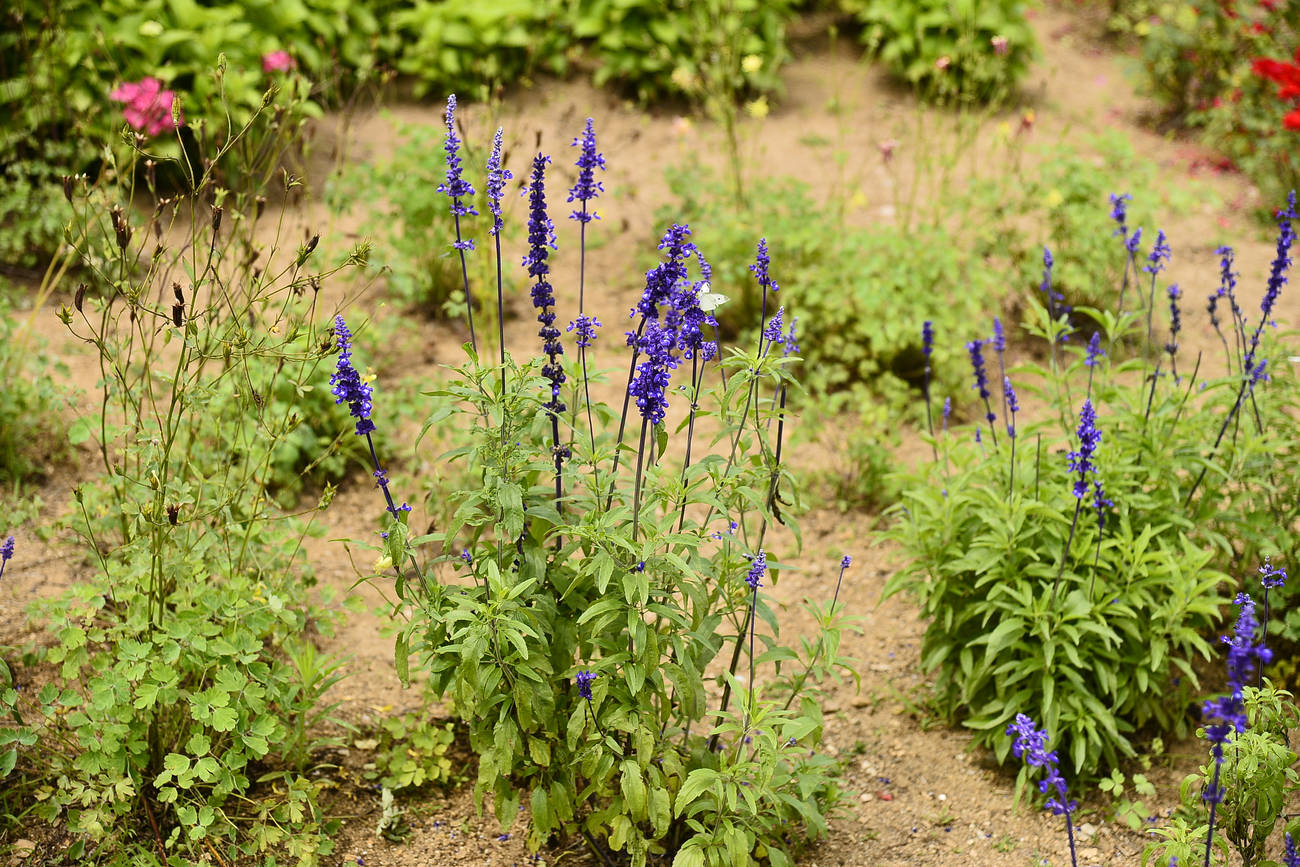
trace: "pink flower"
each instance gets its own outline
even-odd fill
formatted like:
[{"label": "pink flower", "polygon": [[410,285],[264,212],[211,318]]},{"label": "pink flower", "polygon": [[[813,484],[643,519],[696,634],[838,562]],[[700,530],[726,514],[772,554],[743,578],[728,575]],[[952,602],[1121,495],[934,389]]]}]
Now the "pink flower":
[{"label": "pink flower", "polygon": [[896,140],[892,138],[878,143],[878,147],[884,162],[889,163],[895,150],[900,143]]},{"label": "pink flower", "polygon": [[946,71],[951,64],[951,58],[947,55],[943,55],[936,60],[935,65],[936,69],[940,71]]},{"label": "pink flower", "polygon": [[1004,36],[998,35],[991,38],[990,42],[996,54],[1002,56],[1007,55],[1009,46],[1008,39]]},{"label": "pink flower", "polygon": [[277,50],[263,55],[262,60],[263,71],[267,73],[278,72],[285,72],[292,69],[296,66],[296,62],[292,56],[285,50]]},{"label": "pink flower", "polygon": [[124,103],[123,116],[130,126],[150,136],[156,136],[162,132],[176,128],[183,121],[183,117],[174,120],[172,115],[175,96],[175,91],[162,89],[161,82],[152,76],[147,76],[138,82],[126,82],[110,93],[110,99]]}]

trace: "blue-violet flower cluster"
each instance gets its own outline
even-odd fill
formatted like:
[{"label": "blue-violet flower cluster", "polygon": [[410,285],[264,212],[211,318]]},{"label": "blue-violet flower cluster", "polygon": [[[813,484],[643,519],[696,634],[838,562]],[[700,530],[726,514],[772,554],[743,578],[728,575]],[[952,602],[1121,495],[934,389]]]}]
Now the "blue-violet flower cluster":
[{"label": "blue-violet flower cluster", "polygon": [[[462,177],[462,161],[460,155],[460,141],[455,128],[455,114],[457,103],[455,94],[450,94],[448,98],[445,119],[447,130],[444,148],[446,154],[447,170],[445,181],[437,187],[437,192],[444,193],[452,200],[451,212],[454,217],[478,215],[470,202],[475,193],[475,188]],[[453,242],[453,248],[461,250],[474,250],[472,238]]]},{"label": "blue-violet flower cluster", "polygon": [[1006,730],[1006,734],[1016,736],[1012,748],[1013,755],[1024,760],[1030,768],[1046,768],[1047,777],[1038,783],[1041,792],[1048,793],[1048,789],[1055,789],[1056,793],[1048,798],[1045,806],[1056,815],[1068,815],[1077,809],[1077,802],[1069,799],[1067,786],[1058,769],[1059,759],[1057,752],[1047,750],[1047,736],[1045,731],[1038,731],[1032,718],[1020,712]]},{"label": "blue-violet flower cluster", "polygon": [[1245,731],[1249,724],[1243,697],[1243,688],[1251,679],[1256,663],[1263,665],[1271,660],[1272,652],[1261,642],[1257,644],[1255,638],[1259,625],[1255,616],[1255,603],[1248,594],[1240,593],[1234,601],[1241,609],[1231,639],[1224,635],[1222,640],[1228,647],[1228,694],[1204,702],[1202,710],[1206,735],[1213,745],[1212,750],[1216,763],[1216,775],[1203,794],[1203,799],[1210,803],[1221,803],[1225,792],[1218,783],[1218,766],[1223,762],[1223,745],[1234,731]]},{"label": "blue-violet flower cluster", "polygon": [[336,404],[347,403],[350,415],[356,420],[355,431],[357,435],[365,435],[375,430],[375,426],[370,418],[372,407],[372,388],[368,383],[364,382],[352,363],[351,342],[351,334],[342,315],[336,316],[334,332],[339,354],[336,371],[331,377],[330,384],[334,387],[332,392],[336,397]]},{"label": "blue-violet flower cluster", "polygon": [[596,168],[607,170],[604,156],[596,151],[596,140],[592,118],[587,118],[583,136],[573,138],[572,146],[581,148],[581,154],[576,164],[579,169],[576,185],[570,189],[567,201],[571,203],[577,201],[584,203],[583,209],[572,211],[570,218],[584,224],[600,217],[595,212],[586,210],[585,203],[594,199],[604,190],[603,184],[594,179],[594,172]]},{"label": "blue-violet flower cluster", "polygon": [[493,225],[489,232],[494,236],[498,236],[503,226],[501,211],[501,201],[507,181],[513,178],[512,172],[502,167],[503,128],[498,127],[494,136],[493,144],[486,168],[486,188],[490,211],[493,217]]},{"label": "blue-violet flower cluster", "polygon": [[1077,500],[1087,495],[1088,487],[1087,474],[1096,472],[1096,467],[1092,460],[1102,435],[1096,425],[1096,413],[1090,399],[1085,401],[1081,410],[1077,432],[1080,442],[1079,449],[1068,454],[1070,472],[1077,472],[1079,477],[1074,484],[1073,491]]},{"label": "blue-violet flower cluster", "polygon": [[547,215],[544,184],[546,166],[550,158],[540,153],[534,159],[528,190],[530,213],[528,227],[529,250],[523,261],[530,277],[537,279],[531,291],[533,305],[539,312],[537,318],[542,327],[538,333],[543,340],[543,350],[548,357],[542,371],[551,384],[551,399],[543,406],[551,413],[557,415],[565,411],[566,406],[560,399],[561,386],[567,380],[558,356],[564,354],[559,331],[555,326],[556,314],[554,310],[555,300],[552,287],[547,278],[549,274],[548,248],[555,249],[554,225]]}]

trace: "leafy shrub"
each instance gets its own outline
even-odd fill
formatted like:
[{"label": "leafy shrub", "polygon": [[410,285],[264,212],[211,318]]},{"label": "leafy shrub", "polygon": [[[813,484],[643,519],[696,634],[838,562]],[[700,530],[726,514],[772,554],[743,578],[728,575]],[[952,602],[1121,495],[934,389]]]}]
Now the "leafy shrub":
[{"label": "leafy shrub", "polygon": [[[412,652],[426,669],[433,694],[450,698],[479,758],[476,791],[508,829],[525,799],[530,807],[529,846],[580,838],[603,859],[620,852],[636,864],[671,855],[677,865],[790,864],[793,840],[825,833],[825,811],[838,797],[830,759],[817,753],[822,724],[816,696],[819,681],[843,670],[837,613],[813,606],[824,633],[797,650],[780,643],[776,614],[757,585],[778,579],[780,565],[766,560],[764,537],[794,492],[781,460],[784,400],[773,409],[756,397],[789,383],[789,359],[766,339],[759,349],[730,350],[724,385],[714,347],[706,345],[711,317],[699,306],[704,281],[687,269],[696,253],[687,227],[675,224],[663,238],[664,260],[649,274],[635,348],[641,375],[626,387],[638,396],[638,417],[588,400],[581,347],[576,359],[563,347],[551,290],[544,156],[536,157],[530,181],[529,270],[547,357],[520,366],[512,358],[486,367],[474,356],[439,390],[425,428],[463,430],[462,444],[443,459],[467,463],[480,482],[456,493],[452,522],[428,535],[409,538],[405,512],[387,490],[386,544],[376,570],[395,574],[403,628],[397,640],[398,673],[406,677]],[[668,432],[660,410],[715,417],[725,447],[692,460],[667,459]],[[340,358],[339,381],[351,383],[353,413],[364,428],[375,423],[350,355]],[[692,392],[692,407],[667,407],[672,368]],[[432,548],[427,564],[417,561],[421,545]],[[747,660],[749,677],[736,675]]]},{"label": "leafy shrub", "polygon": [[564,18],[567,5],[553,0],[494,0],[491,4],[469,0],[411,0],[389,16],[387,23],[400,38],[395,64],[398,70],[416,80],[416,95],[451,90],[473,95],[517,81],[540,67],[556,75],[566,71],[572,39]]},{"label": "leafy shrub", "polygon": [[[1218,831],[1237,852],[1243,864],[1261,864],[1267,843],[1291,795],[1300,789],[1300,775],[1295,766],[1298,755],[1289,747],[1288,732],[1300,718],[1290,693],[1273,688],[1244,688],[1250,728],[1234,734],[1231,749],[1226,750],[1219,783],[1229,795],[1218,807]],[[1203,787],[1213,777],[1213,761],[1189,777],[1180,788],[1183,804],[1195,803],[1203,809],[1203,799],[1187,797],[1191,792]]]},{"label": "leafy shrub", "polygon": [[1159,184],[1157,168],[1138,155],[1128,137],[1114,131],[1069,144],[1061,143],[1027,148],[1025,158],[1034,168],[975,178],[942,218],[946,226],[954,215],[961,225],[954,227],[975,255],[1008,269],[1018,293],[1038,294],[1043,275],[1043,245],[1048,246],[1054,258],[1053,287],[1070,304],[1100,308],[1113,307],[1114,287],[1120,283],[1125,260],[1117,254],[1112,224],[1104,208],[1115,177],[1124,177],[1132,195],[1128,217],[1130,224],[1155,233],[1157,211],[1184,212],[1213,197],[1213,192],[1201,186]]},{"label": "leafy shrub", "polygon": [[785,26],[794,13],[792,0],[769,2],[758,0],[580,0],[572,16],[573,35],[591,43],[588,52],[597,64],[593,78],[598,85],[612,82],[633,92],[643,103],[679,95],[702,100],[719,87],[731,95],[771,92],[779,88],[778,70],[790,57],[785,38]]},{"label": "leafy shrub", "polygon": [[[855,406],[865,393],[886,397],[894,409],[914,408],[913,393],[921,388],[925,366],[919,331],[896,315],[901,304],[923,319],[932,319],[940,330],[957,328],[976,317],[990,299],[998,304],[1004,285],[974,262],[942,227],[906,231],[891,226],[862,229],[843,225],[833,210],[815,200],[807,184],[788,178],[756,182],[751,192],[752,208],[740,212],[730,206],[726,191],[697,164],[670,171],[669,184],[678,202],[660,212],[661,219],[671,211],[698,227],[695,236],[700,249],[713,266],[712,288],[731,299],[717,312],[724,333],[736,333],[742,325],[757,321],[762,312],[762,293],[757,290],[743,258],[754,232],[769,236],[774,254],[789,266],[770,305],[784,305],[788,319],[797,316],[797,341],[805,366],[804,384],[815,393],[832,395],[826,405],[832,409]],[[936,390],[955,389],[961,375],[960,355],[938,345],[931,361]],[[949,293],[954,286],[963,286],[961,293]]]},{"label": "leafy shrub", "polygon": [[[943,434],[936,444],[940,460],[906,477],[899,524],[891,533],[916,560],[888,583],[886,593],[913,591],[932,620],[923,640],[923,665],[939,673],[936,688],[944,713],[968,726],[1002,759],[1011,745],[1003,730],[1026,707],[1039,712],[1076,773],[1092,774],[1134,752],[1133,737],[1146,726],[1182,731],[1186,696],[1196,683],[1195,656],[1210,654],[1204,637],[1217,617],[1225,575],[1215,567],[1265,539],[1284,551],[1293,547],[1294,506],[1271,498],[1276,479],[1293,474],[1288,457],[1295,452],[1286,391],[1278,401],[1262,383],[1263,361],[1286,353],[1264,333],[1272,302],[1248,329],[1234,300],[1224,325],[1245,335],[1228,359],[1228,372],[1197,391],[1204,372],[1178,356],[1176,332],[1132,360],[1097,359],[1077,342],[1059,344],[1070,325],[1038,303],[1026,328],[1053,346],[1050,373],[1037,368],[1011,373],[1047,402],[1054,419],[1029,423],[994,424],[998,399],[977,408],[992,418],[972,436],[967,428]],[[1151,312],[1140,307],[1138,313],[1075,309],[1094,319],[1099,350],[1122,351],[1126,341],[1142,347]],[[1080,470],[1081,442],[1093,436],[1079,408],[1086,398],[1102,437],[1089,475]],[[1277,291],[1285,281],[1290,214],[1269,284]],[[1140,276],[1154,285],[1163,261],[1146,259],[1156,273]],[[1075,449],[1068,462],[1060,453],[1062,444]]]},{"label": "leafy shrub", "polygon": [[[299,98],[282,100],[289,114],[276,123],[288,128],[369,82],[380,81],[389,67],[413,77],[417,94],[454,88],[481,99],[539,69],[561,75],[585,52],[599,82],[617,82],[646,99],[676,94],[703,101],[724,82],[727,95],[775,89],[777,68],[789,57],[783,37],[790,6],[746,0],[711,0],[708,8],[676,0],[503,2],[393,0],[364,5],[344,0],[307,0],[291,4],[240,3],[226,4],[68,0],[22,0],[7,10],[0,36],[0,169],[6,182],[0,203],[0,253],[7,262],[38,268],[58,245],[67,215],[58,193],[61,175],[96,171],[100,155],[92,145],[123,129],[125,116],[110,97],[121,85],[152,78],[164,94],[174,94],[184,121],[177,137],[170,134],[171,96],[159,104],[161,128],[146,128],[152,152],[195,159],[197,140],[226,129],[228,117],[237,126],[255,114],[272,86]],[[255,189],[267,179],[255,171],[248,178],[223,175],[224,186]],[[726,64],[719,64],[717,51],[727,48]],[[210,74],[221,57],[221,75]]]},{"label": "leafy shrub", "polygon": [[1019,0],[919,0],[903,3],[886,0],[839,0],[840,6],[862,25],[862,38],[869,52],[883,62],[892,73],[917,88],[924,97],[943,102],[986,102],[1005,98],[1028,71],[1029,65],[1038,50],[1036,40],[1024,13],[1028,4]]},{"label": "leafy shrub", "polygon": [[1157,99],[1168,122],[1202,130],[1204,141],[1247,174],[1259,186],[1265,203],[1277,202],[1300,183],[1300,163],[1295,156],[1299,140],[1295,125],[1287,125],[1283,118],[1297,106],[1293,98],[1279,95],[1279,84],[1260,75],[1259,61],[1286,64],[1300,47],[1300,12],[1293,3],[1256,0],[1228,3],[1217,0],[1179,0],[1175,2],[1125,2],[1112,19],[1112,28],[1135,35],[1140,42],[1144,86]]},{"label": "leafy shrub", "polygon": [[[40,738],[19,764],[39,798],[35,814],[80,836],[83,859],[110,864],[190,863],[216,852],[228,863],[246,863],[282,851],[308,862],[330,851],[332,827],[315,803],[321,785],[303,774],[320,742],[311,730],[331,713],[322,695],[337,678],[337,665],[303,643],[333,626],[330,614],[308,601],[311,573],[298,559],[309,524],[271,508],[275,458],[299,422],[297,402],[270,400],[277,376],[302,385],[331,346],[330,334],[315,324],[316,289],[338,269],[311,269],[315,239],[287,252],[253,242],[258,205],[253,196],[218,188],[211,170],[224,157],[265,150],[241,138],[266,129],[253,123],[223,142],[172,209],[155,208],[144,217],[129,207],[137,159],[165,159],[145,151],[120,164],[108,147],[102,184],[75,188],[74,211],[81,220],[105,224],[101,232],[74,231],[83,265],[103,294],[82,290],[58,314],[74,335],[101,352],[100,417],[73,428],[72,435],[94,441],[104,477],[77,489],[73,525],[84,535],[92,576],[60,598],[37,607],[57,641],[44,656],[57,672],[29,712],[39,721]],[[172,231],[181,218],[189,231],[178,244]]]}]

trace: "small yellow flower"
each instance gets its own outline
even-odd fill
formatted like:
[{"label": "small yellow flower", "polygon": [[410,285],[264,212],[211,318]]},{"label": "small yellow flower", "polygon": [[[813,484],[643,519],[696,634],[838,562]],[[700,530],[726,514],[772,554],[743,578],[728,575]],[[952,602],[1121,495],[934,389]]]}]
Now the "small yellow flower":
[{"label": "small yellow flower", "polygon": [[741,67],[743,72],[748,75],[754,75],[763,69],[763,61],[760,56],[753,54],[748,54],[742,60]]},{"label": "small yellow flower", "polygon": [[762,119],[769,115],[770,108],[765,96],[760,96],[746,104],[746,112],[752,117],[756,119]]},{"label": "small yellow flower", "polygon": [[1054,209],[1061,205],[1065,200],[1063,195],[1058,189],[1054,188],[1047,193],[1045,204],[1050,209]]},{"label": "small yellow flower", "polygon": [[382,572],[392,567],[393,562],[390,556],[386,555],[378,558],[372,570],[377,573]]}]

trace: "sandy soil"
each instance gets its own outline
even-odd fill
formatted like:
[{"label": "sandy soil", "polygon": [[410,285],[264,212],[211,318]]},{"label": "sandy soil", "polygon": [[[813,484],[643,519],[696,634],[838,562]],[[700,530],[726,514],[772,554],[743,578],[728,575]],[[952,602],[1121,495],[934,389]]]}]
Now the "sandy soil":
[{"label": "sandy soil", "polygon": [[[1012,810],[1013,776],[998,769],[963,734],[916,712],[926,690],[917,659],[923,624],[906,598],[880,602],[881,587],[897,565],[898,553],[885,544],[863,549],[878,518],[816,507],[802,518],[805,545],[797,554],[789,537],[777,537],[781,559],[801,563],[772,589],[788,637],[811,633],[812,622],[799,606],[805,596],[825,600],[834,586],[832,566],[845,551],[856,559],[841,597],[860,620],[861,634],[846,640],[845,651],[860,662],[861,686],[835,689],[827,709],[826,751],[846,760],[848,798],[827,839],[804,859],[808,867],[958,863],[997,865],[1069,863],[1061,821],[1031,809]],[[706,120],[640,110],[583,83],[546,82],[508,96],[491,119],[486,108],[466,106],[461,118],[480,141],[500,122],[520,155],[537,141],[556,158],[555,191],[571,177],[569,142],[587,115],[594,116],[609,168],[598,230],[608,239],[589,254],[588,304],[604,323],[619,323],[642,286],[636,264],[659,231],[652,214],[668,198],[662,170],[689,152],[716,163],[719,135]],[[1166,227],[1176,246],[1171,278],[1182,282],[1189,298],[1203,297],[1217,280],[1212,239],[1222,233],[1235,238],[1247,304],[1258,298],[1272,247],[1245,213],[1258,195],[1239,175],[1206,173],[1197,148],[1157,136],[1143,123],[1147,107],[1125,76],[1126,59],[1099,42],[1095,25],[1051,7],[1034,15],[1045,53],[1023,91],[1036,116],[1033,137],[1050,142],[1105,127],[1122,130],[1173,186],[1195,175],[1228,206],[1169,215]],[[766,119],[746,121],[744,133],[752,173],[796,171],[818,191],[849,182],[859,190],[850,220],[890,220],[891,185],[919,149],[912,100],[851,50],[813,35],[796,42],[796,60],[785,70],[786,93]],[[330,809],[346,818],[333,863],[377,865],[508,865],[532,863],[522,841],[522,819],[504,836],[493,820],[477,816],[468,787],[404,801],[413,830],[405,844],[390,844],[375,836],[379,794],[357,782],[366,753],[354,748],[346,753]],[[326,515],[327,532],[305,549],[323,584],[359,598],[362,604],[324,649],[347,656],[349,677],[335,689],[344,717],[364,729],[386,715],[420,708],[421,692],[398,687],[390,640],[381,633],[378,591],[356,579],[338,540],[370,538],[381,507],[373,490],[360,478],[344,488]],[[0,591],[0,637],[15,644],[38,636],[21,618],[28,599],[59,592],[87,569],[66,534],[38,542],[25,535],[24,556],[12,562]],[[342,143],[350,159],[382,159],[393,146],[392,122],[441,125],[441,106],[401,104],[353,119],[346,143],[338,139],[336,117],[317,127],[318,173]],[[1080,864],[1137,863],[1144,838],[1114,825],[1095,810],[1082,814]],[[403,371],[426,379],[438,376],[438,364],[456,361],[464,334],[454,325],[418,322],[423,347]],[[1172,807],[1179,781],[1205,754],[1199,744],[1176,743],[1149,774],[1160,790],[1152,810]],[[91,454],[82,452],[76,466],[58,471],[36,492],[45,502],[38,524],[63,511],[74,483],[94,472]],[[340,250],[369,229],[359,217],[335,217],[311,203],[296,216]],[[50,309],[39,324],[80,383],[92,382],[95,373],[86,350],[64,337]],[[401,463],[393,483],[414,485],[432,458],[401,451],[390,443],[411,441],[401,430],[384,444]],[[1188,351],[1218,346],[1199,304],[1185,312]],[[559,255],[555,279],[561,308],[576,305],[576,256]],[[536,325],[523,316],[507,324],[507,343],[518,352],[532,352]],[[834,457],[823,442],[798,451],[796,466],[815,467]],[[897,138],[896,174],[885,170],[876,145]],[[589,863],[582,852],[542,852],[545,863]],[[1279,319],[1295,323],[1300,295],[1283,296]],[[848,157],[842,169],[811,141],[830,141]],[[920,456],[919,441],[909,437],[899,451],[904,462]],[[324,290],[331,304],[344,297],[347,286]],[[563,245],[572,227],[558,225]],[[361,302],[378,310],[378,295]],[[522,176],[522,155],[512,166]]]}]

